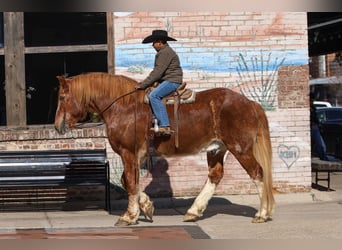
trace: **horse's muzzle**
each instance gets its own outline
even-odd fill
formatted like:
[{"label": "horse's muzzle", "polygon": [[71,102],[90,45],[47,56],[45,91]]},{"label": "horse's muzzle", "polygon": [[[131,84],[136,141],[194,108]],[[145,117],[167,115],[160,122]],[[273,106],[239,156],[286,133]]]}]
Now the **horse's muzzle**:
[{"label": "horse's muzzle", "polygon": [[69,131],[69,127],[65,121],[65,119],[63,119],[60,123],[56,124],[58,123],[55,124],[55,129],[56,129],[58,133],[63,135],[67,132]]}]

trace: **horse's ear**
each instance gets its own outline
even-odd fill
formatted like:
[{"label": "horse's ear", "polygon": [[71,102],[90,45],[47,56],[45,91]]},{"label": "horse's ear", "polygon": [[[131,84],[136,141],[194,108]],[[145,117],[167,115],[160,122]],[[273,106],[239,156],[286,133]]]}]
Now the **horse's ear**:
[{"label": "horse's ear", "polygon": [[61,76],[56,76],[57,80],[58,79],[60,87],[64,89],[67,89],[67,82],[65,77]]}]

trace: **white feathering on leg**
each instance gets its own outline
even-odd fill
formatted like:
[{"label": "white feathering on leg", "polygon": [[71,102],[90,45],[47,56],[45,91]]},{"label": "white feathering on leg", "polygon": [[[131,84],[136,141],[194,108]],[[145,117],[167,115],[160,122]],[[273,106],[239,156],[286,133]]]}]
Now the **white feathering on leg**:
[{"label": "white feathering on leg", "polygon": [[205,185],[198,196],[197,197],[194,202],[190,209],[187,212],[187,213],[192,214],[199,216],[201,216],[203,212],[206,208],[210,199],[211,199],[214,194],[216,188],[216,184],[213,183],[212,184],[208,178],[205,184]]}]

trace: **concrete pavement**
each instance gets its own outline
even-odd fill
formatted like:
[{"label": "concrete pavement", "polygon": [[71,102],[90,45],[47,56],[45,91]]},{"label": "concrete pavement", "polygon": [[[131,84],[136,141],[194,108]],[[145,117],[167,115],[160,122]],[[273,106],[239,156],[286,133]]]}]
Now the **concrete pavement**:
[{"label": "concrete pavement", "polygon": [[[203,216],[197,222],[183,222],[183,216],[193,201],[194,197],[170,198],[153,199],[156,209],[152,223],[140,216],[138,225],[130,226],[135,228],[154,227],[179,227],[198,228],[191,238],[234,239],[342,239],[342,173],[331,173],[331,187],[334,191],[322,191],[315,189],[308,193],[277,194],[275,198],[277,203],[276,210],[272,220],[266,223],[254,224],[251,221],[259,205],[258,195],[244,195],[214,196]],[[50,229],[109,228],[113,228],[118,216],[126,209],[127,200],[117,200],[112,202],[113,206],[111,214],[103,210],[91,211],[55,211],[33,212],[0,212],[0,233],[15,231],[19,229],[35,229],[39,228]]]}]

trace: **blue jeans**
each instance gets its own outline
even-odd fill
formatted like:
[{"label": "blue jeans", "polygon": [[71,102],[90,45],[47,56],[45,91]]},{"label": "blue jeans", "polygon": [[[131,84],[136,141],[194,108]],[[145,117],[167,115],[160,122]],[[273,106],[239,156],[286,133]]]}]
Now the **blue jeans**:
[{"label": "blue jeans", "polygon": [[314,152],[318,155],[321,160],[329,160],[326,154],[326,145],[321,135],[318,125],[314,124],[311,129],[311,136],[312,144]]},{"label": "blue jeans", "polygon": [[163,81],[163,82],[159,84],[157,88],[152,91],[149,96],[151,108],[152,108],[153,113],[158,121],[158,126],[163,127],[170,126],[170,124],[167,111],[165,106],[163,102],[162,103],[162,98],[168,95],[177,90],[177,89],[180,85],[181,84],[167,81]]}]

